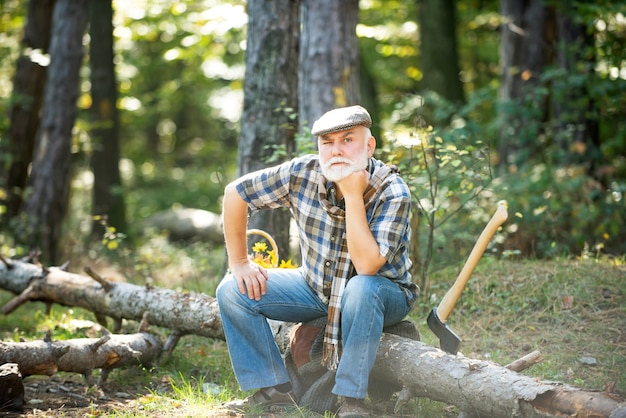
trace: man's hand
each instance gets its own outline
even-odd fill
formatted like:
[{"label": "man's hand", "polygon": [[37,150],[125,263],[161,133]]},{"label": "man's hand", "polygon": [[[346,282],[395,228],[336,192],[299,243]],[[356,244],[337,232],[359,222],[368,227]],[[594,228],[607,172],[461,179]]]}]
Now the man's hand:
[{"label": "man's hand", "polygon": [[369,183],[369,172],[366,170],[360,170],[355,172],[354,172],[337,182],[337,186],[345,200],[346,199],[355,198],[362,199],[365,191]]},{"label": "man's hand", "polygon": [[365,204],[363,195],[369,184],[369,173],[365,170],[360,170],[351,174],[337,183],[338,187],[342,193],[345,202],[346,218],[346,235],[348,251],[352,262],[358,274],[362,274],[371,275],[376,274],[386,261],[384,257],[380,254],[380,249],[370,229],[366,215]]},{"label": "man's hand", "polygon": [[268,274],[266,269],[253,262],[249,261],[231,265],[231,272],[237,281],[239,290],[243,294],[248,294],[249,299],[260,300],[262,295],[266,295],[266,282],[268,279]]}]

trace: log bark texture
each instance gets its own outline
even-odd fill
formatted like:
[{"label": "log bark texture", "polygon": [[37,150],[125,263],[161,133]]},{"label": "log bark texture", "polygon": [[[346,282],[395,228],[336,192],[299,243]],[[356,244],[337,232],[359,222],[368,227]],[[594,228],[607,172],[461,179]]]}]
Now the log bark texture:
[{"label": "log bark texture", "polygon": [[[425,397],[457,406],[466,417],[561,417],[565,416],[626,418],[626,403],[623,398],[610,393],[587,391],[555,382],[540,381],[534,378],[522,375],[494,363],[449,354],[420,342],[384,333],[379,349],[372,378],[396,383],[402,388],[398,397],[398,408],[406,401],[418,397]],[[223,332],[217,304],[214,298],[204,295],[184,294],[164,289],[154,289],[123,283],[111,283],[55,269],[46,270],[33,264],[13,260],[0,262],[0,287],[21,295],[3,309],[6,313],[23,302],[34,299],[71,306],[79,306],[96,313],[117,318],[141,319],[143,312],[151,324],[169,328],[177,335],[192,334],[223,339]]]},{"label": "log bark texture", "polygon": [[[106,327],[106,317],[113,318],[118,324],[124,319],[141,321],[144,317],[149,324],[169,329],[174,336],[193,334],[206,337],[224,339],[220,315],[216,299],[207,295],[190,292],[183,293],[172,290],[131,284],[122,282],[112,282],[99,277],[95,274],[91,277],[68,272],[58,268],[45,269],[33,264],[15,260],[4,260],[0,265],[0,287],[19,295],[2,308],[2,313],[8,314],[25,302],[34,300],[82,308],[93,312],[100,323]],[[166,343],[166,351],[173,343]]]},{"label": "log bark texture", "polygon": [[49,340],[22,342],[0,342],[0,363],[16,363],[22,376],[26,377],[32,375],[53,375],[58,372],[69,372],[82,374],[90,385],[92,371],[101,368],[100,383],[104,382],[111,370],[125,366],[139,365],[148,366],[155,363],[162,351],[162,344],[156,336],[145,332],[121,335],[105,332],[101,338],[86,338],[58,341]]},{"label": "log bark texture", "polygon": [[389,381],[397,380],[403,387],[399,397],[400,402],[409,400],[416,397],[425,397],[457,406],[463,413],[465,417],[530,417],[535,418],[576,416],[581,417],[626,417],[626,402],[618,396],[601,392],[586,391],[556,382],[541,381],[515,372],[491,362],[451,355],[443,351],[420,342],[384,333],[376,360],[376,364],[373,372],[375,377]]}]

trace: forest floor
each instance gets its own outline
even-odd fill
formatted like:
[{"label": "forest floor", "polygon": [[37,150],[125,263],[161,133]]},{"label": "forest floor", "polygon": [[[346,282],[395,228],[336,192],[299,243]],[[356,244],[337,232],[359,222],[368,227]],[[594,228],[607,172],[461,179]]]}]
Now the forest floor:
[{"label": "forest floor", "polygon": [[[454,313],[453,328],[463,336],[462,350],[467,356],[504,365],[534,350],[540,350],[545,360],[522,373],[538,379],[561,382],[587,390],[609,390],[626,397],[626,266],[622,261],[600,262],[592,260],[530,261],[513,262],[489,260],[474,275]],[[113,370],[102,386],[88,385],[82,374],[58,373],[52,376],[31,376],[24,378],[25,402],[23,411],[18,413],[0,413],[0,417],[14,418],[49,417],[292,417],[321,417],[321,415],[296,409],[290,411],[242,415],[230,412],[220,407],[223,401],[246,396],[239,391],[230,366],[225,342],[186,335],[168,361],[150,370],[133,367]],[[25,305],[9,316],[0,317],[0,338],[9,340],[29,333],[32,338],[39,338],[44,329],[53,329],[57,334],[61,333],[60,323],[73,316],[78,317],[81,312],[55,305],[51,313],[43,316],[40,303]],[[425,323],[426,315],[450,286],[448,278],[429,288],[431,300],[423,300],[410,317],[418,326],[424,343],[435,346],[437,342]],[[389,414],[377,409],[376,416],[383,417],[413,416],[436,417],[456,417],[459,413],[456,407],[422,398],[411,401],[411,410],[402,415]],[[224,390],[219,396],[207,395],[197,388],[201,382],[213,382]],[[13,296],[0,293],[0,304]],[[373,408],[394,409],[388,405],[372,405]],[[94,371],[94,381],[98,378],[98,371]],[[446,276],[456,277],[453,271]]]}]

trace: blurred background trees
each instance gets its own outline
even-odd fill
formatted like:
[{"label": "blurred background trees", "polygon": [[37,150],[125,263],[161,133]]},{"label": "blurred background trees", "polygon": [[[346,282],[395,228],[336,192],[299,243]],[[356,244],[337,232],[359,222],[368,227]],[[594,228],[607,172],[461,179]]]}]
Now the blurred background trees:
[{"label": "blurred background trees", "polygon": [[[3,0],[0,15],[0,108],[0,242],[3,254],[18,255],[33,249],[35,241],[25,238],[34,233],[42,250],[41,224],[31,232],[25,220],[35,218],[60,228],[50,232],[61,253],[46,248],[43,256],[56,261],[78,243],[98,234],[93,215],[106,215],[105,232],[127,235],[129,244],[141,239],[144,219],[164,210],[189,207],[219,212],[222,187],[237,175],[310,149],[309,125],[331,106],[360,102],[371,111],[379,144],[378,157],[398,164],[412,187],[416,204],[415,223],[416,265],[432,269],[463,259],[499,199],[508,199],[511,215],[493,251],[501,256],[550,257],[571,254],[625,254],[626,234],[624,230],[626,179],[626,19],[622,2],[481,1],[375,0],[328,2],[327,7],[310,7],[310,1],[290,2],[270,1],[265,8],[255,2],[202,0],[111,2],[93,2],[86,33],[63,62],[65,72],[76,59],[82,62],[75,85],[50,85],[55,57],[50,46],[61,0]],[[47,112],[61,112],[61,98],[77,89],[76,118],[62,134],[68,145],[61,160],[36,159],[35,139],[62,126],[45,120]],[[37,175],[42,169],[54,190],[46,195],[37,187]],[[55,222],[37,209],[58,200]],[[48,99],[43,87],[60,89]],[[300,18],[301,32],[292,30],[295,18]],[[279,31],[274,30],[288,19],[293,25]],[[425,259],[427,249],[433,253],[433,264]]]}]

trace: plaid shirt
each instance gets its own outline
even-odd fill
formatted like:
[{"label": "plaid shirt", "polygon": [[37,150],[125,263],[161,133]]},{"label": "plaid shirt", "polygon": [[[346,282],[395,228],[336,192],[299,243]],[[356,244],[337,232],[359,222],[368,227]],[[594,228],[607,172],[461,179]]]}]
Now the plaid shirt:
[{"label": "plaid shirt", "polygon": [[[245,175],[237,181],[237,191],[252,210],[272,209],[282,207],[289,208],[297,225],[302,255],[302,268],[305,279],[324,302],[328,304],[334,277],[347,280],[354,274],[346,244],[344,210],[332,203],[327,190],[332,184],[325,185],[317,154],[299,157],[279,165]],[[396,282],[404,290],[409,304],[413,305],[417,297],[418,288],[411,282],[410,272],[409,245],[411,236],[410,221],[410,193],[408,187],[401,177],[394,173],[377,192],[376,199],[365,211],[373,235],[387,261],[377,274]],[[384,163],[372,158],[369,162],[370,175],[385,167]]]}]

